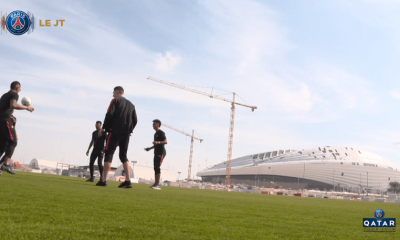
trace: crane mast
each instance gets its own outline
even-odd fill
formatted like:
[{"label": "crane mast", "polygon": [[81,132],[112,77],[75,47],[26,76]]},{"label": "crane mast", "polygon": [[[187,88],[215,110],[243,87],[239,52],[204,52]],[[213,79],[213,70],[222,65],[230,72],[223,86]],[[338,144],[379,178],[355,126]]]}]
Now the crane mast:
[{"label": "crane mast", "polygon": [[235,111],[235,104],[233,103],[235,100],[235,93],[233,93],[233,101],[231,104],[230,124],[229,133],[228,152],[227,157],[226,179],[226,185],[228,186],[230,185],[231,167],[232,152],[233,146],[233,139],[234,129]]},{"label": "crane mast", "polygon": [[189,163],[188,174],[188,182],[190,178],[191,177],[192,161],[193,152],[194,138],[193,139],[194,134],[194,130],[192,130],[191,144],[190,151]]},{"label": "crane mast", "polygon": [[188,181],[191,177],[192,162],[193,154],[194,139],[199,140],[201,144],[201,141],[202,143],[203,139],[198,138],[194,136],[194,130],[192,130],[192,134],[190,136],[190,134],[183,131],[177,129],[166,124],[163,124],[163,126],[164,126],[178,132],[187,136],[191,137],[190,155],[189,158],[188,176]]},{"label": "crane mast", "polygon": [[[194,89],[189,88],[178,84],[172,83],[160,79],[152,78],[154,77],[149,77],[146,79],[153,81],[161,83],[170,86],[202,95],[212,98],[220,100],[231,103],[230,125],[229,132],[228,152],[227,157],[226,180],[226,184],[228,187],[228,191],[229,189],[231,173],[231,163],[233,144],[234,127],[235,115],[235,105],[251,108],[252,112],[253,110],[258,108],[255,106],[251,106],[236,102],[235,99],[235,93],[233,93],[233,98],[232,100],[228,99],[215,95],[204,92]],[[189,164],[191,168],[191,159]],[[189,172],[189,179],[190,177],[190,170]],[[192,154],[192,149],[191,152]]]}]

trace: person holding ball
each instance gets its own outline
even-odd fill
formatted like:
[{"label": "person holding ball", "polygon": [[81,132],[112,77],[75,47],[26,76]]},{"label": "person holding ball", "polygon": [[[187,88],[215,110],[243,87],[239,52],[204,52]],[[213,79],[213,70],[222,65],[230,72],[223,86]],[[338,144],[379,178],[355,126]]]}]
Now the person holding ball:
[{"label": "person holding ball", "polygon": [[17,138],[12,116],[14,109],[19,110],[27,110],[33,112],[35,108],[28,106],[24,106],[17,103],[19,98],[18,94],[21,90],[21,84],[17,81],[13,81],[10,86],[10,91],[2,95],[0,99],[0,146],[5,146],[4,164],[2,165],[0,169],[7,172],[11,174],[15,174],[10,165],[10,160],[14,152],[17,142]]}]

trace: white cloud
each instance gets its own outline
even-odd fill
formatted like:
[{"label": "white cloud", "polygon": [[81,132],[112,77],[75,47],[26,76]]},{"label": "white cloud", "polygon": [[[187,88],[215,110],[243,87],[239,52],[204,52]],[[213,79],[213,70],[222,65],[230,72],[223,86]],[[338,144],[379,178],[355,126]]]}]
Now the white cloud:
[{"label": "white cloud", "polygon": [[233,69],[236,74],[248,73],[248,69],[264,69],[266,62],[271,63],[280,61],[284,55],[292,46],[287,40],[286,35],[286,30],[283,26],[278,24],[279,15],[261,3],[256,1],[202,1],[204,5],[209,12],[205,17],[205,19],[213,30],[208,37],[208,49],[224,59],[234,63]]},{"label": "white cloud", "polygon": [[396,99],[400,99],[400,91],[396,90],[392,90],[391,92],[390,90],[390,95],[391,97]]},{"label": "white cloud", "polygon": [[177,54],[175,54],[169,51],[166,51],[165,55],[161,54],[157,54],[156,63],[156,69],[160,71],[161,72],[166,72],[168,73],[173,72],[174,69],[179,65],[181,61],[181,57]]},{"label": "white cloud", "polygon": [[269,116],[278,115],[286,120],[305,122],[319,122],[334,121],[346,117],[346,111],[369,111],[375,107],[377,100],[368,85],[368,80],[349,72],[343,67],[331,64],[322,59],[315,59],[311,56],[304,61],[311,63],[301,68],[290,63],[289,58],[291,51],[301,47],[290,43],[287,33],[291,30],[280,23],[281,15],[265,5],[255,1],[208,1],[203,3],[210,13],[206,17],[213,31],[207,37],[207,47],[216,57],[215,62],[219,62],[220,68],[216,71],[217,76],[221,75],[218,71],[224,71],[230,80],[226,88],[236,91],[253,105],[258,106],[259,111],[263,111]]}]

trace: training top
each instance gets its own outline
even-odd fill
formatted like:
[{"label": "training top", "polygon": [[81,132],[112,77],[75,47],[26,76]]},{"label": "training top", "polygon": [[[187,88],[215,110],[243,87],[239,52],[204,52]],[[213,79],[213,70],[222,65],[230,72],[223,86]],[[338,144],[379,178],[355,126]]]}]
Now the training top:
[{"label": "training top", "polygon": [[137,123],[137,117],[134,105],[128,100],[124,97],[120,97],[112,100],[110,104],[104,120],[103,129],[107,132],[111,132],[115,134],[128,134],[132,133]]},{"label": "training top", "polygon": [[14,109],[10,107],[10,101],[13,100],[18,101],[19,97],[20,96],[16,93],[10,90],[10,91],[2,95],[2,96],[0,99],[0,120],[4,120],[10,118],[12,114],[13,110]]},{"label": "training top", "polygon": [[103,132],[102,136],[99,136],[99,130],[98,132],[97,130],[92,133],[93,149],[93,151],[103,151],[104,149],[105,142],[106,136],[106,132]]},{"label": "training top", "polygon": [[[157,155],[166,155],[166,151],[164,145],[166,144],[158,144],[154,145],[154,154]],[[154,141],[162,141],[166,140],[166,138],[165,134],[162,130],[158,130],[154,135]]]}]

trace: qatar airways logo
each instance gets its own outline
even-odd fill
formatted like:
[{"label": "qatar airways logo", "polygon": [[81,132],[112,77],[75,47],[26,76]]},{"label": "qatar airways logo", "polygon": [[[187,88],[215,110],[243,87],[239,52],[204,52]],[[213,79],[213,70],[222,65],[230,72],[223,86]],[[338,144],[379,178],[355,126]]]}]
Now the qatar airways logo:
[{"label": "qatar airways logo", "polygon": [[374,213],[375,218],[363,218],[363,223],[364,231],[367,232],[395,232],[396,224],[396,218],[384,218],[385,214],[383,210],[381,209],[376,209]]}]

